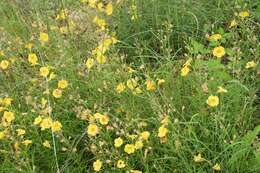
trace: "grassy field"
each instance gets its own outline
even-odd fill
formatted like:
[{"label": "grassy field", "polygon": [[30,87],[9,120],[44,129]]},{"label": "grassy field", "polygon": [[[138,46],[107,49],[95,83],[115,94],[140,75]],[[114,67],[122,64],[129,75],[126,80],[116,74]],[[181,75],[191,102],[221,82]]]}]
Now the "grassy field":
[{"label": "grassy field", "polygon": [[260,173],[260,64],[260,2],[256,0],[76,0],[0,0],[0,7],[0,173],[88,173],[93,172],[116,173],[205,173],[213,172],[234,173]]}]

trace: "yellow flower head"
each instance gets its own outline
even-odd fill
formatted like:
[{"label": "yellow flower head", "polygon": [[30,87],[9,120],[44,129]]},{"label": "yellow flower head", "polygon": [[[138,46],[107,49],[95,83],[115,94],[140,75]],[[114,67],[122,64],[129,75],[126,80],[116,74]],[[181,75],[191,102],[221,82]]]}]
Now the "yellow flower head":
[{"label": "yellow flower head", "polygon": [[62,94],[62,90],[58,89],[54,89],[52,93],[52,95],[56,98],[61,98]]},{"label": "yellow flower head", "polygon": [[142,173],[142,171],[136,170],[132,170],[129,172],[134,173]]},{"label": "yellow flower head", "polygon": [[159,126],[158,133],[158,137],[161,138],[165,137],[167,135],[168,131],[168,129],[163,126],[161,126],[160,128]]},{"label": "yellow flower head", "polygon": [[140,135],[140,139],[144,140],[148,140],[148,139],[150,136],[150,132],[146,131],[142,132]]},{"label": "yellow flower head", "polygon": [[142,149],[143,147],[143,142],[139,140],[135,142],[135,149]]},{"label": "yellow flower head", "polygon": [[30,140],[24,140],[22,143],[26,146],[27,146],[33,142]]},{"label": "yellow flower head", "polygon": [[219,164],[217,163],[211,168],[216,171],[221,171],[221,168]]},{"label": "yellow flower head", "polygon": [[40,39],[39,39],[42,43],[47,42],[49,41],[49,37],[47,33],[41,32],[40,33]]},{"label": "yellow flower head", "polygon": [[117,163],[117,168],[119,168],[120,169],[125,167],[126,166],[124,161],[122,160],[118,160]]},{"label": "yellow flower head", "polygon": [[8,123],[10,123],[15,119],[14,114],[13,112],[5,111],[3,115],[3,119]]},{"label": "yellow flower head", "polygon": [[108,3],[106,7],[106,14],[109,15],[107,16],[112,15],[113,11],[113,7],[112,3]]},{"label": "yellow flower head", "polygon": [[63,79],[61,80],[59,80],[58,83],[58,88],[64,89],[67,88],[68,84],[68,81]]},{"label": "yellow flower head", "polygon": [[62,124],[58,121],[56,121],[52,123],[51,128],[53,132],[56,132],[61,130],[62,126]]},{"label": "yellow flower head", "polygon": [[49,68],[47,67],[41,67],[40,70],[40,76],[47,77],[49,73]]},{"label": "yellow flower head", "polygon": [[208,38],[210,42],[211,41],[217,41],[222,39],[222,36],[219,34],[214,34],[212,35]]},{"label": "yellow flower head", "polygon": [[123,144],[123,139],[119,137],[115,139],[114,142],[114,146],[118,148],[119,147]]},{"label": "yellow flower head", "polygon": [[229,28],[231,28],[237,26],[238,24],[234,18],[230,23]]},{"label": "yellow flower head", "polygon": [[99,120],[100,124],[105,125],[107,125],[109,121],[109,117],[106,115],[101,115],[99,118]]},{"label": "yellow flower head", "polygon": [[205,161],[204,157],[203,159],[200,153],[196,156],[194,156],[193,160],[196,162],[201,162]]},{"label": "yellow flower head", "polygon": [[124,150],[127,154],[131,154],[135,152],[135,146],[132,144],[126,144],[124,148]]},{"label": "yellow flower head", "polygon": [[251,16],[250,15],[248,11],[243,11],[239,13],[239,16],[243,18]]},{"label": "yellow flower head", "polygon": [[217,96],[211,96],[213,95],[209,96],[207,100],[207,104],[211,107],[215,107],[219,105],[219,97]]},{"label": "yellow flower head", "polygon": [[41,121],[40,125],[42,131],[43,130],[48,129],[52,127],[52,119],[48,117],[49,118],[45,118]]},{"label": "yellow flower head", "polygon": [[106,63],[107,57],[106,56],[102,54],[102,55],[97,56],[97,61],[99,64],[103,64]]},{"label": "yellow flower head", "polygon": [[221,86],[219,86],[217,92],[218,93],[227,93],[227,90]]},{"label": "yellow flower head", "polygon": [[43,117],[39,116],[35,118],[33,124],[36,125],[40,124],[42,122],[42,118]]},{"label": "yellow flower head", "polygon": [[218,58],[220,58],[224,56],[225,54],[225,48],[221,46],[217,46],[219,47],[215,47],[213,50],[213,55]]},{"label": "yellow flower head", "polygon": [[102,162],[100,160],[96,160],[93,164],[93,167],[94,171],[98,172],[99,171],[100,171],[102,166]]},{"label": "yellow flower head", "polygon": [[0,67],[4,70],[6,70],[7,69],[9,65],[9,61],[5,60],[2,60],[0,63]]},{"label": "yellow flower head", "polygon": [[160,86],[164,84],[165,82],[165,80],[163,79],[159,79],[157,82],[158,86]]},{"label": "yellow flower head", "polygon": [[32,65],[36,65],[38,61],[37,55],[33,53],[30,53],[28,56],[28,60],[31,64]]},{"label": "yellow flower head", "polygon": [[93,67],[94,63],[94,59],[92,58],[88,58],[86,62],[86,67],[89,69]]},{"label": "yellow flower head", "polygon": [[146,88],[148,91],[152,91],[155,90],[155,85],[153,81],[151,80],[146,80],[145,84],[146,82]]},{"label": "yellow flower head", "polygon": [[247,61],[245,68],[247,69],[256,67],[257,63],[256,63],[253,61],[249,61],[248,63]]},{"label": "yellow flower head", "polygon": [[127,81],[127,86],[129,89],[134,90],[137,86],[137,81],[133,78],[128,80]]},{"label": "yellow flower head", "polygon": [[42,145],[47,148],[51,148],[50,142],[47,140],[45,140]]},{"label": "yellow flower head", "polygon": [[16,132],[17,132],[17,136],[22,136],[26,133],[24,129],[17,129]]},{"label": "yellow flower head", "polygon": [[123,83],[119,83],[116,88],[116,90],[118,93],[122,93],[125,89],[125,85]]},{"label": "yellow flower head", "polygon": [[99,129],[97,125],[93,124],[89,124],[87,128],[87,131],[88,135],[92,136],[96,136],[99,132]]},{"label": "yellow flower head", "polygon": [[189,74],[190,70],[190,69],[188,66],[184,66],[181,70],[181,76],[187,76]]}]

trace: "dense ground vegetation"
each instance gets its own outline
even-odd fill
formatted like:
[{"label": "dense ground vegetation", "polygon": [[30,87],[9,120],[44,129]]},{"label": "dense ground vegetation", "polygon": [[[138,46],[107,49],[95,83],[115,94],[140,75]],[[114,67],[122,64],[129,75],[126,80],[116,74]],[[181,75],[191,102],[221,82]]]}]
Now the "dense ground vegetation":
[{"label": "dense ground vegetation", "polygon": [[259,120],[260,70],[259,62],[260,52],[259,38],[260,34],[260,3],[256,0],[114,0],[1,0],[0,5],[0,173],[85,173],[89,172],[130,173],[191,173],[196,172],[253,173],[260,172],[259,136],[260,130]]}]

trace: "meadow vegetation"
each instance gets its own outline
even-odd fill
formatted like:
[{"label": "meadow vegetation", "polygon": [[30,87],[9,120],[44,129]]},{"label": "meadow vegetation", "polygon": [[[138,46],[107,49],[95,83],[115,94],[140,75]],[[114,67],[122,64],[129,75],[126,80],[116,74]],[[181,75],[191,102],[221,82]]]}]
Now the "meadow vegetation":
[{"label": "meadow vegetation", "polygon": [[254,0],[105,0],[0,0],[0,173],[86,173],[93,172],[116,173],[207,173],[212,172],[235,173],[253,173],[260,172],[260,144],[259,140],[260,126],[259,90],[260,86],[260,41],[260,1]]}]

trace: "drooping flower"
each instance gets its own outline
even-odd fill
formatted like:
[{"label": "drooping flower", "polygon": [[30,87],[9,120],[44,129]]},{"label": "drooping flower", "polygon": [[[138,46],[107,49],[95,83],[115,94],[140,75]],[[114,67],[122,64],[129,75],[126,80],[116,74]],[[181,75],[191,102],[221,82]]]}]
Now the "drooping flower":
[{"label": "drooping flower", "polygon": [[217,41],[222,39],[222,35],[220,34],[215,34],[211,35],[208,39],[210,40],[208,41]]},{"label": "drooping flower", "polygon": [[146,88],[148,91],[152,91],[155,90],[155,85],[153,81],[151,80],[146,80],[145,85],[146,83]]},{"label": "drooping flower", "polygon": [[26,133],[24,129],[20,129],[20,128],[16,130],[17,134],[17,136],[22,136]]}]

